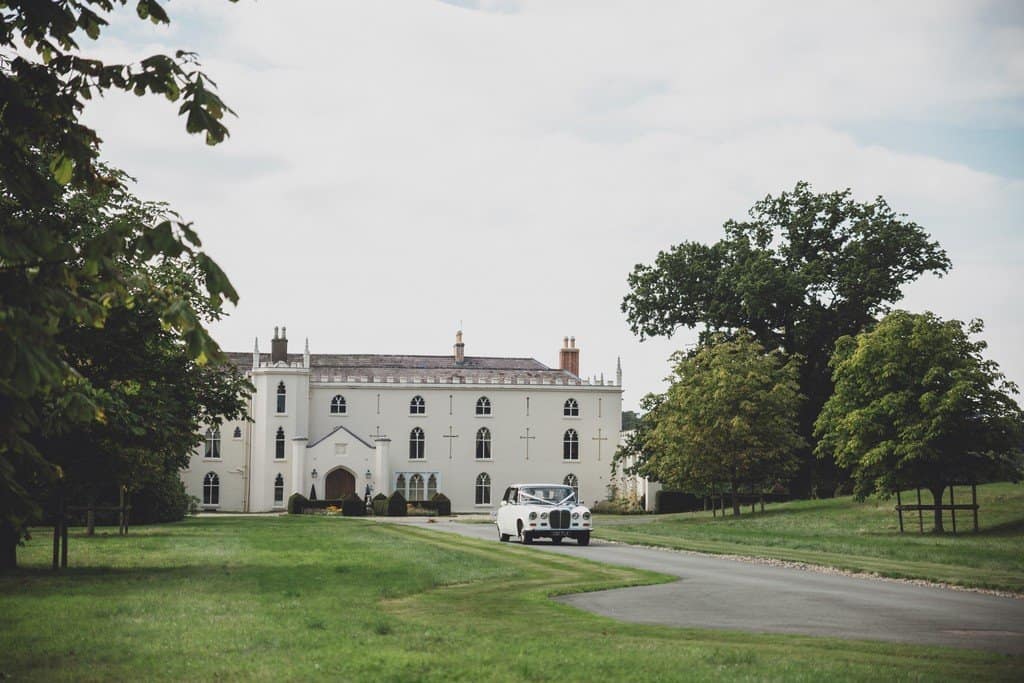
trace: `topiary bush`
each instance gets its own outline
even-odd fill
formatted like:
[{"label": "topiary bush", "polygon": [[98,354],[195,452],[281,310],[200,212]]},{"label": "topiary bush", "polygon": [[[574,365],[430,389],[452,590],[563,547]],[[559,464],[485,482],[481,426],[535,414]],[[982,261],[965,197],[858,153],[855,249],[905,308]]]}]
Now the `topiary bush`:
[{"label": "topiary bush", "polygon": [[288,514],[303,514],[304,510],[310,507],[310,501],[300,493],[296,492],[289,497],[287,505],[287,510]]},{"label": "topiary bush", "polygon": [[451,516],[451,501],[445,494],[438,492],[431,498],[431,502],[437,515],[442,516]]},{"label": "topiary bush", "polygon": [[377,516],[387,516],[388,498],[384,493],[378,493],[372,500],[372,504],[373,514]]},{"label": "topiary bush", "polygon": [[364,500],[357,494],[353,492],[342,501],[342,514],[345,516],[363,516],[366,512]]},{"label": "topiary bush", "polygon": [[407,503],[405,498],[399,491],[395,491],[387,500],[387,516],[407,516]]},{"label": "topiary bush", "polygon": [[[187,494],[178,473],[174,472],[154,479],[145,483],[138,489],[129,494],[129,519],[131,524],[146,524],[179,521],[189,512],[192,497]],[[109,502],[99,503],[112,506],[119,504],[115,493],[110,496]],[[106,513],[112,524],[116,523],[117,517],[116,513]]]}]

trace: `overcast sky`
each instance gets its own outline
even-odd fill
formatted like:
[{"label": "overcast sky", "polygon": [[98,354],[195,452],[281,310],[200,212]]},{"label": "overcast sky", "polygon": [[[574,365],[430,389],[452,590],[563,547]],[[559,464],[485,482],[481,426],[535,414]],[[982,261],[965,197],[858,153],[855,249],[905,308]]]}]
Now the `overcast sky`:
[{"label": "overcast sky", "polygon": [[695,332],[639,343],[619,309],[631,268],[682,240],[716,241],[726,218],[742,218],[754,201],[808,179],[819,192],[850,187],[861,201],[882,195],[945,246],[955,266],[947,278],[924,277],[908,289],[900,307],[963,319],[984,318],[990,355],[1012,379],[1024,384],[1024,248],[1024,2],[766,3],[393,1],[344,2],[175,0],[167,5],[173,24],[161,29],[123,14],[100,43],[104,57],[133,60],[178,48],[195,50],[238,118],[229,120],[231,140],[213,149],[186,133],[174,105],[153,97],[113,96],[89,105],[86,118],[102,133],[104,158],[137,177],[140,197],[166,200],[195,226],[242,296],[241,304],[212,331],[227,350],[251,350],[256,335],[267,352],[274,325],[286,325],[294,352],[308,336],[312,352],[446,354],[462,321],[468,355],[530,356],[554,366],[563,335],[575,335],[581,350],[581,374],[613,377],[617,355],[623,359],[625,408],[634,408],[644,393],[661,389],[670,352],[694,340]]}]

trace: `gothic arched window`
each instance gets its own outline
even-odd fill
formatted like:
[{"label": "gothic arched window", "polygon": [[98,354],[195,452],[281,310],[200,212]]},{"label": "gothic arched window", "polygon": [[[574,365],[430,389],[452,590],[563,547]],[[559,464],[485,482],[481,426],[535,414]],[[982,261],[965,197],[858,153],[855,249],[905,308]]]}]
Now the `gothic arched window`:
[{"label": "gothic arched window", "polygon": [[563,460],[579,460],[579,440],[577,431],[570,429],[565,432],[563,440]]},{"label": "gothic arched window", "polygon": [[341,395],[336,395],[331,399],[330,410],[330,414],[347,414],[347,406],[345,398]]},{"label": "gothic arched window", "polygon": [[409,446],[409,459],[423,459],[425,456],[425,437],[423,429],[419,427],[415,427],[410,433]]},{"label": "gothic arched window", "polygon": [[481,473],[476,477],[475,490],[475,504],[480,505],[485,505],[490,504],[491,495],[491,477],[486,473]]},{"label": "gothic arched window", "polygon": [[486,397],[479,397],[476,403],[476,415],[492,415],[490,399]]},{"label": "gothic arched window", "polygon": [[579,484],[577,476],[572,473],[568,473],[563,480],[563,484],[572,488],[577,502],[579,501]]},{"label": "gothic arched window", "polygon": [[412,474],[409,479],[409,501],[423,501],[425,488],[424,483],[424,477],[420,474]]},{"label": "gothic arched window", "polygon": [[406,479],[404,475],[400,473],[397,477],[395,486],[395,490],[401,493],[404,498],[408,499],[406,487]]},{"label": "gothic arched window", "polygon": [[205,436],[206,440],[205,443],[204,458],[220,459],[220,435],[218,427],[212,425],[206,432]]},{"label": "gothic arched window", "polygon": [[565,401],[563,409],[563,415],[575,417],[579,416],[579,407],[577,402],[574,398],[570,398]]},{"label": "gothic arched window", "polygon": [[284,382],[282,381],[278,384],[276,396],[276,413],[286,413],[286,390]]},{"label": "gothic arched window", "polygon": [[203,505],[219,505],[219,478],[216,473],[210,472],[204,477],[203,488]]},{"label": "gothic arched window", "polygon": [[422,396],[416,395],[410,402],[410,414],[425,414],[425,401]]},{"label": "gothic arched window", "polygon": [[283,503],[284,495],[284,482],[282,474],[278,473],[275,478],[273,487],[274,505],[280,505]]},{"label": "gothic arched window", "polygon": [[436,475],[430,474],[427,479],[427,483],[426,500],[432,500],[434,496],[437,492],[437,480]]},{"label": "gothic arched window", "polygon": [[475,451],[477,459],[491,459],[491,434],[489,429],[485,427],[479,429],[476,434],[476,449]]},{"label": "gothic arched window", "polygon": [[285,459],[285,437],[283,427],[279,427],[276,434],[275,445],[275,459]]}]

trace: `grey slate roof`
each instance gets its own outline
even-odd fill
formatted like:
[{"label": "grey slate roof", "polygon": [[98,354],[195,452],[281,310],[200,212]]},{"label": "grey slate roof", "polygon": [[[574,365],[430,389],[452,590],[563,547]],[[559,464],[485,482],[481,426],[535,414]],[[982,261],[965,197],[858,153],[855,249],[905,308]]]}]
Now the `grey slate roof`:
[{"label": "grey slate roof", "polygon": [[[529,358],[465,357],[463,364],[456,364],[454,356],[396,355],[370,354],[310,354],[311,381],[318,381],[325,375],[333,382],[339,378],[343,381],[350,377],[364,377],[420,379],[433,378],[444,381],[468,377],[547,379],[578,380],[573,374],[564,370],[550,368],[534,359]],[[228,358],[243,371],[251,370],[253,353],[227,352]],[[287,357],[289,365],[302,362],[303,354],[289,353]],[[260,363],[270,363],[270,353],[260,353]]]}]

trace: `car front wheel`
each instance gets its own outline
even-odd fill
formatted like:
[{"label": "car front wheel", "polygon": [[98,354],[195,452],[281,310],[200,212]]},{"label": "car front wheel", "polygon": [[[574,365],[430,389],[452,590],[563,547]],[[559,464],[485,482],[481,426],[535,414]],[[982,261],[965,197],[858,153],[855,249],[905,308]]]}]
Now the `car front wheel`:
[{"label": "car front wheel", "polygon": [[510,534],[501,533],[499,527],[499,541],[502,542],[508,542],[510,538]]},{"label": "car front wheel", "polygon": [[583,546],[589,545],[590,541],[590,531],[586,532],[583,532],[578,535],[576,539],[578,545]]}]

